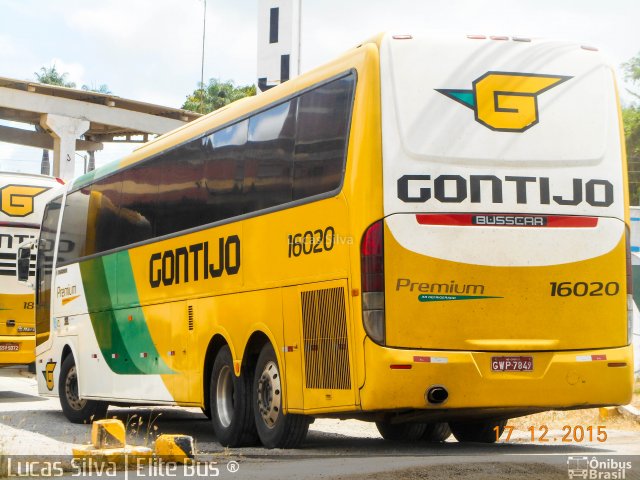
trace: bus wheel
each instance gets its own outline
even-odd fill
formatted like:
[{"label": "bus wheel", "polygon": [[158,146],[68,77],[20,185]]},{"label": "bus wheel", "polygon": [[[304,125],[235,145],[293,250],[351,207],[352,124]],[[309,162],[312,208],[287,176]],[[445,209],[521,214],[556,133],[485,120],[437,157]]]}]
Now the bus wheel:
[{"label": "bus wheel", "polygon": [[225,345],[221,348],[216,357],[213,365],[210,384],[210,413],[214,431],[218,442],[227,447],[236,447],[255,443],[257,439],[254,422],[252,416],[250,396],[251,390],[250,378],[243,372],[239,377],[235,375],[233,361],[229,347]]},{"label": "bus wheel", "polygon": [[448,422],[454,437],[460,442],[495,443],[502,434],[504,430],[508,420],[484,420],[486,421],[464,422]]},{"label": "bus wheel", "polygon": [[421,439],[424,433],[426,426],[424,423],[406,423],[394,424],[382,421],[376,422],[376,426],[381,436],[386,440],[398,442],[412,442]]},{"label": "bus wheel", "polygon": [[75,361],[72,355],[68,355],[62,363],[60,373],[58,389],[61,406],[64,414],[71,423],[90,423],[95,420],[106,418],[108,403],[100,401],[81,399],[79,395],[77,373]]},{"label": "bus wheel", "polygon": [[282,390],[281,377],[275,353],[271,345],[267,344],[263,348],[258,358],[253,384],[253,405],[254,417],[258,435],[263,445],[267,448],[297,448],[304,440],[308,431],[310,420],[308,416],[293,414],[282,414]]},{"label": "bus wheel", "polygon": [[429,442],[443,442],[448,439],[452,432],[450,428],[448,423],[444,422],[442,423],[433,423],[425,424],[426,426],[425,430],[422,436],[422,440]]}]

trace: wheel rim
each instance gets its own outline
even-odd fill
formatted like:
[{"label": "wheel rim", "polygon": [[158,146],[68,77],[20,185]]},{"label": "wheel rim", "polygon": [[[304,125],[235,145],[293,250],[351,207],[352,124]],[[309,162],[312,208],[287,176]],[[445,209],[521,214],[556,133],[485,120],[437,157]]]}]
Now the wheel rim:
[{"label": "wheel rim", "polygon": [[69,406],[75,410],[82,410],[86,404],[86,400],[79,398],[78,388],[77,375],[75,364],[69,371],[65,381],[65,393]]},{"label": "wheel rim", "polygon": [[216,390],[216,410],[218,419],[222,426],[226,428],[231,425],[233,418],[233,398],[234,392],[232,374],[230,367],[225,365],[221,369],[218,376]]},{"label": "wheel rim", "polygon": [[257,390],[257,401],[258,407],[262,420],[268,428],[274,428],[277,422],[280,413],[281,399],[281,383],[277,364],[270,360],[265,366],[259,379]]}]

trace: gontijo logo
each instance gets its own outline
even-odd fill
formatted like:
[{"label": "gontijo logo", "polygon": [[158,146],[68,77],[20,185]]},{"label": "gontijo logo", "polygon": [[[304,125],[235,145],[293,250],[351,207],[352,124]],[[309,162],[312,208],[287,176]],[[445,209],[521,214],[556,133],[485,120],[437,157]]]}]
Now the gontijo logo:
[{"label": "gontijo logo", "polygon": [[473,81],[473,90],[447,89],[435,89],[440,93],[475,111],[475,120],[493,130],[508,132],[523,132],[538,123],[539,117],[537,97],[552,88],[572,78],[568,76],[490,71]]},{"label": "gontijo logo", "polygon": [[24,217],[30,214],[34,211],[34,198],[50,189],[46,187],[30,186],[20,185],[8,185],[0,189],[0,211],[8,216],[17,217]]}]

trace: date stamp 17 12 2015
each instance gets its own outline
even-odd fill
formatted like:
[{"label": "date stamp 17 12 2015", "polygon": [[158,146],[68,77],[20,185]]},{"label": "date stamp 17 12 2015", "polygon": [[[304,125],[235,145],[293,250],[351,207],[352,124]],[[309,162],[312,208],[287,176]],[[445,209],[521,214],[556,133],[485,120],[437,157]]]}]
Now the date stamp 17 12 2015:
[{"label": "date stamp 17 12 2015", "polygon": [[[529,439],[531,442],[542,443],[587,443],[598,442],[603,443],[607,441],[606,427],[602,426],[564,425],[560,431],[552,431],[545,425],[531,425],[525,429],[530,434]],[[512,436],[516,428],[507,424],[502,432],[499,426],[494,427],[497,441],[502,436],[504,442],[509,442],[514,440]]]}]

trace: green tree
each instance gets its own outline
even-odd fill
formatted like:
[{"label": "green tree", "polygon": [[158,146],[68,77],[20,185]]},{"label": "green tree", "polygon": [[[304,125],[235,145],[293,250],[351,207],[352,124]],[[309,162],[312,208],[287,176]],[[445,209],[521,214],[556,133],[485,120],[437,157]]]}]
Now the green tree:
[{"label": "green tree", "polygon": [[40,83],[59,86],[71,88],[75,88],[76,84],[67,80],[68,73],[59,73],[54,63],[51,67],[40,67],[40,73],[34,72],[37,81]]},{"label": "green tree", "polygon": [[218,109],[232,102],[248,96],[252,96],[256,94],[256,89],[254,85],[240,86],[236,87],[233,81],[229,81],[223,82],[218,79],[213,78],[205,85],[199,82],[198,88],[188,96],[182,107],[184,109],[194,111],[200,113],[208,113]]},{"label": "green tree", "polygon": [[622,112],[627,150],[628,155],[631,157],[640,157],[640,107],[637,105],[630,105],[632,106],[625,107]]},{"label": "green tree", "polygon": [[[622,111],[626,146],[628,156],[629,174],[630,205],[640,205],[640,106],[637,101],[627,106],[623,107]],[[626,80],[636,87],[640,86],[640,53],[622,65],[625,75]],[[639,100],[640,98],[639,93],[629,89],[629,93]]]},{"label": "green tree", "polygon": [[[640,53],[627,62],[623,63],[622,67],[625,73],[625,79],[630,82],[634,84],[640,83]],[[629,90],[630,93],[637,98],[640,99],[640,94],[633,91]]]},{"label": "green tree", "polygon": [[84,91],[89,91],[104,94],[112,94],[112,93],[109,88],[106,84],[102,84],[98,87],[97,87],[93,84],[90,86],[85,84],[80,88]]}]

